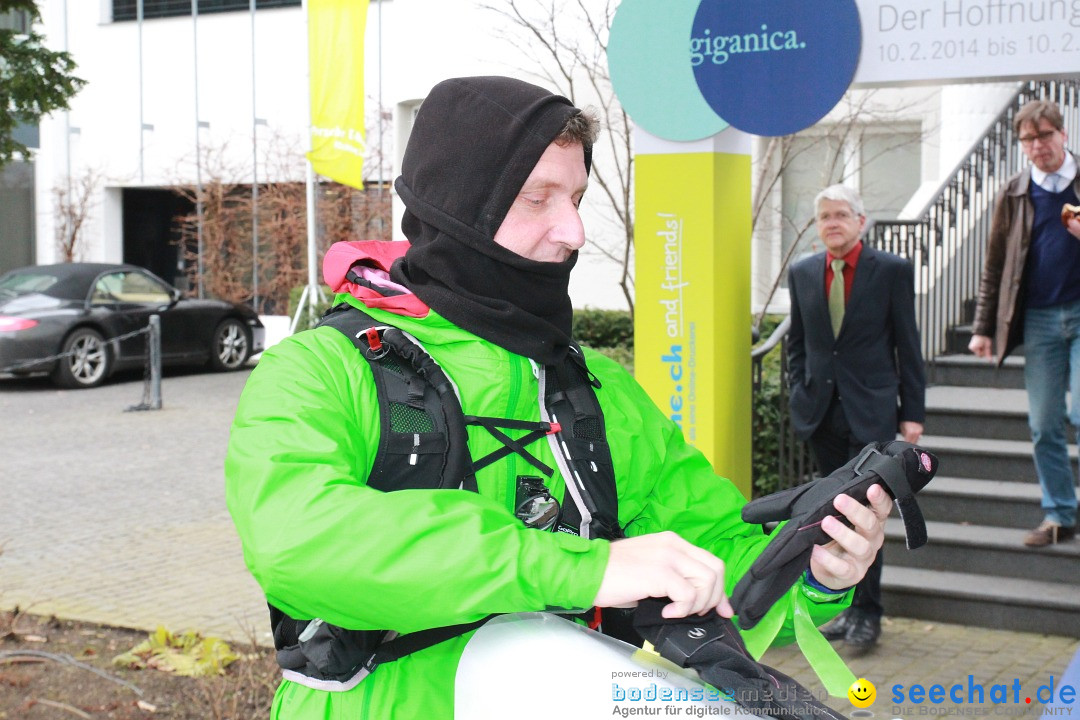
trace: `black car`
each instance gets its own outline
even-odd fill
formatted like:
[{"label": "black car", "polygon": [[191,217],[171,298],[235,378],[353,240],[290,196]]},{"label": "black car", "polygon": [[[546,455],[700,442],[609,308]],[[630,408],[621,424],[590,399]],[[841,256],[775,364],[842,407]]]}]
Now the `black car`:
[{"label": "black car", "polygon": [[161,320],[162,364],[204,364],[218,371],[236,370],[264,347],[265,330],[256,313],[245,305],[215,300],[184,299],[180,291],[143,268],[127,264],[69,263],[18,268],[0,276],[0,373],[20,375],[47,372],[58,386],[84,389],[101,384],[117,369],[143,366],[147,359],[147,340],[145,332],[151,315],[158,314]]}]

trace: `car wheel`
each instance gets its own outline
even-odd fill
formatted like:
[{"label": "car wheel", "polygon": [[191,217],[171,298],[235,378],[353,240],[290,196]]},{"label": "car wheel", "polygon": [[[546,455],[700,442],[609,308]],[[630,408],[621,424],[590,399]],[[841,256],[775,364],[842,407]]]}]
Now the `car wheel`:
[{"label": "car wheel", "polygon": [[90,328],[78,328],[65,339],[62,348],[64,356],[60,358],[52,376],[54,382],[61,387],[76,389],[96,387],[102,383],[111,372],[112,360],[107,346],[101,334]]},{"label": "car wheel", "polygon": [[243,366],[251,355],[251,332],[244,323],[234,318],[227,318],[220,323],[214,333],[210,357],[210,368],[219,371],[230,371],[238,369]]}]

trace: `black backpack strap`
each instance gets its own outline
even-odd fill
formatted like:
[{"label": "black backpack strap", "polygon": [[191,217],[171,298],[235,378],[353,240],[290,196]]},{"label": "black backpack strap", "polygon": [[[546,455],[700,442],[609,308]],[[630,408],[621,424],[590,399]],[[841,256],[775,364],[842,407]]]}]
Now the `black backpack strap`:
[{"label": "black backpack strap", "polygon": [[383,663],[394,661],[413,653],[427,648],[467,633],[479,628],[489,620],[497,616],[497,614],[491,614],[476,621],[449,626],[427,629],[397,636],[382,643],[371,658],[370,670]]},{"label": "black backpack strap", "polygon": [[467,430],[456,390],[446,374],[418,343],[397,328],[379,324],[372,318],[353,306],[344,303],[331,310],[318,324],[333,327],[346,335],[368,361],[375,381],[380,410],[380,431],[379,444],[368,485],[380,490],[458,488],[475,489],[475,476],[468,450]]},{"label": "black backpack strap", "polygon": [[567,493],[574,501],[564,503],[562,523],[563,529],[596,538],[614,539],[624,537],[618,519],[618,500],[614,469],[606,434],[603,413],[595,391],[601,388],[601,383],[587,368],[580,347],[573,343],[563,364],[544,368],[541,386],[544,409],[541,417],[559,428],[552,438],[553,449],[567,483]]}]

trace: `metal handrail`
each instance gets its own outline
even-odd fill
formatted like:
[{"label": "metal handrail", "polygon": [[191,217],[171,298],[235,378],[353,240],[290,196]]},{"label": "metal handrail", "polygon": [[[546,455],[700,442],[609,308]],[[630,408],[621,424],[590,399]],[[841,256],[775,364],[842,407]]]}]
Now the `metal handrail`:
[{"label": "metal handrail", "polygon": [[766,342],[752,349],[751,354],[752,361],[762,358],[766,355],[783,340],[790,328],[791,322],[791,318],[789,314],[772,332]]}]

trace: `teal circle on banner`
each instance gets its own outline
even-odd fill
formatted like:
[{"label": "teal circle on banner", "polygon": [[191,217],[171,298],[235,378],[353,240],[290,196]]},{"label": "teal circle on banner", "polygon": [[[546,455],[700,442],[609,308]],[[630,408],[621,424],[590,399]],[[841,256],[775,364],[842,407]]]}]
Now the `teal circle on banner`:
[{"label": "teal circle on banner", "polygon": [[638,126],[656,136],[673,141],[692,141],[709,137],[729,126],[707,103],[700,90],[689,59],[689,42],[692,28],[701,0],[622,0],[613,19],[607,51],[612,83],[620,103]]},{"label": "teal circle on banner", "polygon": [[658,137],[678,142],[708,138],[730,125],[755,135],[784,135],[809,127],[826,115],[842,97],[853,78],[861,49],[861,28],[855,0],[771,0],[764,2],[721,0],[622,0],[613,19],[608,47],[609,72],[620,103],[639,127]]}]

